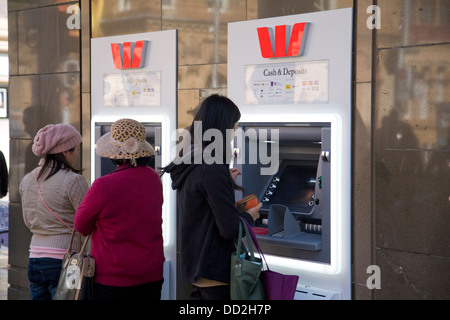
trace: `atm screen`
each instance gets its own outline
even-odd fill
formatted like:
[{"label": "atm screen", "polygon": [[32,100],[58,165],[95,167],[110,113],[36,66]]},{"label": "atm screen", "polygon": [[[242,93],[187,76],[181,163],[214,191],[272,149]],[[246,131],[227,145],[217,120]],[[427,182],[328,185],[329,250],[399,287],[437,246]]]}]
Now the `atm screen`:
[{"label": "atm screen", "polygon": [[284,169],[279,178],[280,179],[277,185],[276,189],[274,189],[273,194],[270,198],[270,204],[282,204],[288,207],[293,211],[299,211],[301,212],[310,206],[308,205],[315,190],[315,183],[317,167],[310,167],[287,165]]}]

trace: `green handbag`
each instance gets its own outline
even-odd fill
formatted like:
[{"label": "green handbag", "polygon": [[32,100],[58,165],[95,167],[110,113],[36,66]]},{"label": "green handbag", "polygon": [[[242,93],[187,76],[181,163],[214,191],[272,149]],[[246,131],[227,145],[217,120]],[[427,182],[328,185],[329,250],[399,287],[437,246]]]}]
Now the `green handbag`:
[{"label": "green handbag", "polygon": [[[266,298],[261,280],[262,260],[254,255],[254,245],[250,237],[248,228],[245,222],[240,219],[239,228],[239,234],[236,251],[232,253],[231,258],[230,296],[232,300],[262,300]],[[248,248],[246,248],[242,241],[244,234],[247,240],[247,244]]]}]

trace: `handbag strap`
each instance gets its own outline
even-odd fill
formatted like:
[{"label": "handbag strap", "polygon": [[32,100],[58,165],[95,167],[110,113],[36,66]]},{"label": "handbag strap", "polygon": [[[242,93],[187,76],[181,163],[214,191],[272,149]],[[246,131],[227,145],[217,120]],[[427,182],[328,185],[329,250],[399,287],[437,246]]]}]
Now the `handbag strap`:
[{"label": "handbag strap", "polygon": [[58,220],[71,230],[75,230],[74,228],[69,225],[65,222],[53,212],[46,203],[43,198],[42,195],[39,184],[38,179],[38,174],[36,169],[36,181],[38,189],[38,192],[42,202],[44,205],[57,220]]},{"label": "handbag strap", "polygon": [[255,260],[255,253],[254,246],[260,253],[260,249],[255,237],[253,240],[252,233],[252,229],[248,227],[248,223],[245,219],[241,218],[240,217],[239,229],[238,250],[238,252],[242,252],[240,250],[242,241],[243,233],[245,233],[245,235],[247,242],[247,248],[250,253],[251,260]]},{"label": "handbag strap", "polygon": [[264,255],[262,250],[258,243],[257,238],[253,230],[248,221],[244,218],[240,217],[244,224],[245,225],[247,234],[249,234],[255,247],[257,250],[260,256],[265,263],[267,270],[270,270]]},{"label": "handbag strap", "polygon": [[241,252],[242,243],[242,239],[243,235],[242,224],[240,220],[239,225],[239,234],[237,242],[238,246],[237,244],[237,249],[236,254],[239,256]]},{"label": "handbag strap", "polygon": [[[72,253],[73,239],[76,233],[76,231],[74,227],[72,227],[65,222],[50,209],[44,200],[39,186],[37,170],[36,171],[36,181],[38,189],[38,192],[42,202],[44,205],[50,212],[53,216],[68,228],[72,231],[72,232],[69,244],[67,251],[70,255],[71,251]],[[90,237],[90,234],[86,237],[84,242],[82,246],[81,245],[81,234],[78,234],[78,242],[79,254],[83,254],[86,249],[86,246]]]},{"label": "handbag strap", "polygon": [[245,224],[247,228],[246,229],[248,232],[257,250],[261,255],[262,251],[260,247],[255,234],[253,230],[248,221],[244,218],[240,217],[240,218]]},{"label": "handbag strap", "polygon": [[[79,252],[80,256],[86,252],[86,248],[89,241],[91,234],[87,235],[89,236],[86,236],[82,246],[81,245],[81,249],[79,245]],[[74,237],[76,232],[75,228],[73,228],[67,252],[69,255],[72,251],[73,239]],[[81,244],[81,234],[79,234],[79,244]]]}]

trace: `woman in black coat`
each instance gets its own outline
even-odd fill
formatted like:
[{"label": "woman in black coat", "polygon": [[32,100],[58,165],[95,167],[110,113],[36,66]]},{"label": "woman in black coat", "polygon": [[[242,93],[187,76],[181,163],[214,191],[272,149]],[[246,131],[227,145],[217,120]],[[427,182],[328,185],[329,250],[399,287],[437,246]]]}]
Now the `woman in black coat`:
[{"label": "woman in black coat", "polygon": [[[240,172],[236,169],[229,169],[229,163],[231,159],[227,159],[227,154],[231,155],[228,149],[240,118],[239,108],[229,99],[219,95],[213,95],[205,99],[194,119],[186,139],[182,155],[177,157],[164,171],[170,173],[173,189],[177,189],[177,198],[180,226],[181,278],[185,281],[194,285],[195,289],[191,298],[209,300],[230,300],[230,272],[231,254],[235,249],[235,243],[238,237],[240,214],[252,224],[259,216],[260,203],[255,207],[241,214],[236,209],[234,192],[236,185],[234,180]],[[207,139],[207,135],[212,135],[216,139]]]},{"label": "woman in black coat", "polygon": [[7,168],[6,161],[2,152],[0,150],[0,199],[7,195],[8,189],[8,172]]}]

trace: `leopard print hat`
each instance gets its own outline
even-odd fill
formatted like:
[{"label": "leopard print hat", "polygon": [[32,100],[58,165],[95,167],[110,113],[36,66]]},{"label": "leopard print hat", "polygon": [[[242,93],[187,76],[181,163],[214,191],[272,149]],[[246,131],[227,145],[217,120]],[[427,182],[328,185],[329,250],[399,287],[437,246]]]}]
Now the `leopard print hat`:
[{"label": "leopard print hat", "polygon": [[111,132],[106,133],[97,141],[96,148],[96,152],[99,156],[112,159],[131,159],[131,163],[135,166],[135,159],[143,157],[148,157],[154,155],[154,150],[150,144],[146,140],[145,128],[142,124],[135,120],[129,119],[120,119],[113,123],[111,127]]}]

